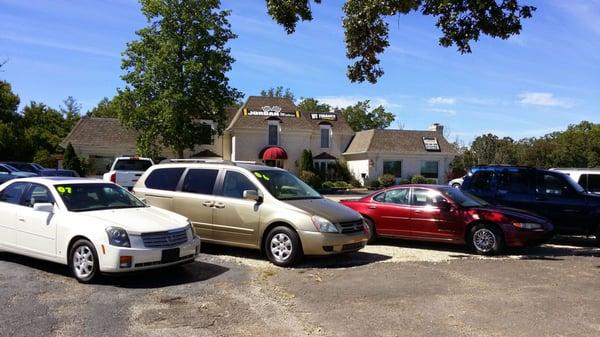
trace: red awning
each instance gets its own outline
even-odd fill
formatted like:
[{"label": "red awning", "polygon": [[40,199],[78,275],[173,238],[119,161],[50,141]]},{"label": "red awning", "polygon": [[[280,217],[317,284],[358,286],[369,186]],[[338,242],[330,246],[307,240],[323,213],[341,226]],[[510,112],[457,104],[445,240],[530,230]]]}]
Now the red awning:
[{"label": "red awning", "polygon": [[287,154],[285,150],[281,147],[277,146],[269,146],[260,151],[259,156],[260,160],[269,160],[288,159]]}]

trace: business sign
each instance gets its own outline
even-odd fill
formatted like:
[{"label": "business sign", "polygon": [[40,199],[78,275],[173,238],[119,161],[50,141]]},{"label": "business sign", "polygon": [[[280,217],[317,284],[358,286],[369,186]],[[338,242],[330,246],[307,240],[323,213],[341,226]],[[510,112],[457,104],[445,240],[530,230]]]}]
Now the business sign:
[{"label": "business sign", "polygon": [[440,151],[440,148],[437,139],[434,137],[423,137],[423,141],[425,148],[426,151],[432,151],[430,152]]},{"label": "business sign", "polygon": [[245,116],[254,116],[275,117],[291,117],[300,118],[300,111],[290,112],[282,112],[282,108],[279,106],[264,106],[259,110],[250,110],[247,108],[242,109]]},{"label": "business sign", "polygon": [[311,113],[310,115],[312,120],[323,120],[336,121],[337,119],[337,114],[333,113]]}]

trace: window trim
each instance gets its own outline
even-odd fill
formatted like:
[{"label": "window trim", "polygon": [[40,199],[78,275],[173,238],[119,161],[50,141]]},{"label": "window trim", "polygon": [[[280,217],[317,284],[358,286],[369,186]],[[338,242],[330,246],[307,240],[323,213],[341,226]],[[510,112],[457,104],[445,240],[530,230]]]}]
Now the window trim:
[{"label": "window trim", "polygon": [[[332,147],[332,126],[329,124],[322,123],[324,124],[320,124],[319,135],[320,150],[321,149],[331,149]],[[328,142],[327,147],[323,147],[323,133],[324,129],[328,131]]]},{"label": "window trim", "polygon": [[[440,168],[440,160],[421,160],[420,175],[426,178],[430,179],[434,179],[439,180]],[[426,177],[423,173],[423,167],[426,162],[435,162],[437,165],[437,170],[436,168],[437,174],[438,175],[434,178],[430,178]]]},{"label": "window trim", "polygon": [[8,188],[14,185],[19,184],[24,184],[25,186],[23,191],[21,194],[17,203],[12,203],[5,201],[1,201],[0,199],[0,203],[4,203],[6,204],[18,206],[22,206],[23,208],[23,199],[25,194],[29,188],[29,186],[32,184],[28,182],[15,181],[10,184],[0,192],[0,194],[5,192],[7,188]]},{"label": "window trim", "polygon": [[[281,130],[280,121],[278,120],[268,120],[267,131],[267,138],[266,143],[267,141],[267,146],[280,146],[280,141],[281,139],[280,134]],[[276,142],[275,144],[271,144],[270,140],[270,130],[271,126],[276,126],[277,128]]]},{"label": "window trim", "polygon": [[403,170],[403,161],[402,159],[394,160],[387,160],[383,159],[382,162],[382,173],[385,174],[386,174],[385,169],[385,163],[388,162],[400,162],[400,176],[396,176],[394,173],[395,178],[400,179],[402,178]]}]

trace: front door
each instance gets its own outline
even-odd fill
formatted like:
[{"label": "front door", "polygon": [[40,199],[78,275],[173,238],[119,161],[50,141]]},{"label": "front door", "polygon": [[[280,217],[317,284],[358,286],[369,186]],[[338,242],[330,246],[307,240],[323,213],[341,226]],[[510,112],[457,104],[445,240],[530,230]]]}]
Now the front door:
[{"label": "front door", "polygon": [[29,184],[16,182],[9,185],[2,191],[0,193],[0,244],[9,247],[15,247],[17,243],[17,209],[21,207],[20,204],[22,197]]},{"label": "front door", "polygon": [[375,209],[373,213],[377,234],[384,236],[411,236],[410,210],[409,194],[410,188],[397,188],[388,190],[379,194],[373,198],[373,203],[368,207]]},{"label": "front door", "polygon": [[261,204],[254,200],[243,199],[243,192],[246,190],[260,190],[243,173],[231,170],[226,170],[221,188],[214,201],[214,208],[213,219],[214,225],[213,232],[213,236],[215,240],[226,243],[251,247],[255,248],[258,244],[258,232],[260,221],[260,214]]},{"label": "front door", "polygon": [[455,218],[450,210],[440,207],[444,199],[440,192],[435,190],[424,188],[413,188],[412,199],[412,208],[411,219],[413,236],[425,239],[450,240],[455,239],[460,232]]},{"label": "front door", "polygon": [[54,220],[54,214],[49,212],[37,211],[33,209],[34,203],[50,203],[54,204],[54,199],[47,187],[36,184],[31,184],[24,196],[22,200],[22,206],[17,209],[17,223],[18,227],[17,234],[17,245],[26,250],[51,257],[56,255],[56,224]]},{"label": "front door", "polygon": [[218,169],[189,169],[184,177],[180,192],[176,193],[173,204],[174,211],[190,219],[197,234],[203,239],[213,239],[213,223],[214,189],[219,171]]}]

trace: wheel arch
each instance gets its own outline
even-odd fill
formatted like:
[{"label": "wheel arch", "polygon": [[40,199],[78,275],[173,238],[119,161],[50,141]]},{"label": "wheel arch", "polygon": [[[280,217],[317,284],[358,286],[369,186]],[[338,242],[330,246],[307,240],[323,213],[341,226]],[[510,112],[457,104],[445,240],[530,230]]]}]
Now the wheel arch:
[{"label": "wheel arch", "polygon": [[75,236],[71,238],[67,246],[66,254],[67,258],[66,257],[67,263],[68,264],[72,263],[71,262],[71,250],[74,244],[78,241],[84,239],[82,240],[86,240],[94,245],[92,241],[87,237],[83,235],[75,235]]},{"label": "wheel arch", "polygon": [[[279,220],[280,221],[275,221],[271,223],[266,227],[262,233],[260,240],[260,251],[264,253],[265,251],[265,244],[268,234],[273,228],[278,227],[286,227],[295,232],[298,234],[297,230],[294,226],[287,222]],[[302,241],[300,235],[298,235],[300,247],[302,250]]]},{"label": "wheel arch", "polygon": [[466,244],[468,244],[470,239],[469,235],[473,227],[474,227],[481,224],[491,226],[497,229],[501,236],[503,241],[506,241],[505,235],[503,230],[499,224],[490,221],[482,220],[476,220],[470,223],[469,223],[465,229],[464,238]]}]

